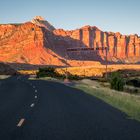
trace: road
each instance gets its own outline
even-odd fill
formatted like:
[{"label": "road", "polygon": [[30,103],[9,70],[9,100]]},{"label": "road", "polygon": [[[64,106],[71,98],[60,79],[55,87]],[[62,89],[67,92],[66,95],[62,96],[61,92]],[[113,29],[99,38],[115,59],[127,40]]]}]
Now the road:
[{"label": "road", "polygon": [[86,94],[83,92],[59,83],[52,82],[40,80],[30,80],[25,76],[15,76],[4,80],[0,80],[0,140],[140,140],[140,123],[136,121],[128,119],[128,117],[123,113],[100,100],[96,98]]}]

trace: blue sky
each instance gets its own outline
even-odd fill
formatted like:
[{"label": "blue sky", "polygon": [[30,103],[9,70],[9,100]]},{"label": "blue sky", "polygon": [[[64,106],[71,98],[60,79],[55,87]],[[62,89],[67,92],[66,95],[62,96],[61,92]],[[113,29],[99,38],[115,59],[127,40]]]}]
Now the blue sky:
[{"label": "blue sky", "polygon": [[62,28],[70,30],[70,29],[74,29],[79,28],[85,25],[98,26],[101,30],[106,31],[112,31],[116,32],[118,31],[122,33],[123,34],[132,34],[136,33],[140,35],[140,0],[0,0],[0,23],[18,23],[27,21],[31,20],[34,16],[39,15],[43,17],[47,20],[57,28]]}]

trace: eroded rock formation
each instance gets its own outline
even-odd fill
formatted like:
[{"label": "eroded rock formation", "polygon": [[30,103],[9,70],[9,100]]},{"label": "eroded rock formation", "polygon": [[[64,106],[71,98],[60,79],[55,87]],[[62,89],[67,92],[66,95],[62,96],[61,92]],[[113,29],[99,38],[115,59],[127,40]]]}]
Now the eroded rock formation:
[{"label": "eroded rock formation", "polygon": [[97,27],[85,26],[83,28],[71,31],[58,30],[54,30],[54,34],[65,37],[69,37],[75,40],[71,41],[70,42],[70,46],[73,47],[82,47],[95,48],[100,48],[100,49],[96,51],[102,58],[105,57],[105,53],[106,53],[104,49],[106,47],[108,47],[108,59],[113,62],[113,61],[124,62],[129,62],[134,63],[140,60],[140,37],[137,35],[123,35],[118,32],[117,33],[109,32],[104,32],[98,29]]},{"label": "eroded rock formation", "polygon": [[[106,54],[104,48],[108,46],[108,60],[113,63],[122,63],[120,62],[127,63],[133,63],[140,62],[140,37],[137,35],[123,35],[119,33],[108,32],[104,32],[94,26],[93,27],[89,26],[82,27],[82,28],[70,31],[66,31],[62,29],[55,29],[51,24],[40,17],[36,17],[30,22],[25,23],[21,24],[14,24],[0,25],[0,61],[4,62],[17,63],[37,64],[60,65],[66,65],[67,63],[70,65],[74,65],[81,60],[85,60],[85,62],[93,61],[97,61],[104,62]],[[80,47],[94,48],[94,51],[87,51],[67,52],[67,48],[82,48]],[[65,61],[67,57],[68,61]]]},{"label": "eroded rock formation", "polygon": [[50,46],[49,42],[45,42],[45,45],[44,42],[44,32],[50,32],[44,28],[37,26],[34,24],[30,22],[28,22],[20,25],[0,25],[0,61],[5,62],[16,63],[20,63],[39,64],[54,64],[63,65],[63,63],[58,59],[61,59],[58,55],[53,52],[52,50],[48,49],[49,44]]}]

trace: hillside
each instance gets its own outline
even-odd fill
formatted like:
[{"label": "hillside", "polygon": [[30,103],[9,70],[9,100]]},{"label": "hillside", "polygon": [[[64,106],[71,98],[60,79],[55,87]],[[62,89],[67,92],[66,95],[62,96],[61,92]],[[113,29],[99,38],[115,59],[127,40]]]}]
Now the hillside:
[{"label": "hillside", "polygon": [[[19,24],[8,24],[0,25],[0,62],[17,63],[31,64],[42,65],[54,65],[61,66],[70,65],[74,66],[81,65],[86,65],[86,66],[95,64],[100,65],[100,63],[105,63],[105,50],[102,49],[107,46],[109,50],[108,53],[108,61],[111,63],[140,63],[140,37],[137,35],[123,35],[119,33],[108,32],[104,32],[94,26],[86,26],[79,29],[74,30],[70,31],[66,31],[62,29],[56,29],[47,21],[45,21],[41,16],[37,16],[30,22]],[[82,48],[80,47],[86,48],[84,47],[91,48],[95,48],[95,51],[87,51],[67,52],[67,48]],[[96,50],[96,48],[101,48],[100,50]],[[66,62],[66,58],[68,59]]]}]

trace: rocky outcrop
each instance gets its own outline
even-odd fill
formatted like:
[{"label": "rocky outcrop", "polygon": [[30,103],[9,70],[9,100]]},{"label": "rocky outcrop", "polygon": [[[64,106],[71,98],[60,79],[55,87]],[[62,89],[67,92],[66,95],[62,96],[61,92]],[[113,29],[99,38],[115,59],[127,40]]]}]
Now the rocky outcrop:
[{"label": "rocky outcrop", "polygon": [[[30,22],[25,23],[21,24],[12,24],[0,25],[0,61],[4,62],[13,63],[39,64],[44,65],[44,64],[53,65],[77,65],[82,59],[84,65],[92,64],[87,62],[99,61],[103,63],[105,59],[106,55],[105,47],[108,47],[108,60],[112,63],[135,63],[140,62],[140,37],[137,35],[123,35],[118,32],[117,33],[109,32],[104,32],[94,26],[93,27],[89,26],[85,26],[79,29],[68,31],[61,29],[55,29],[50,23],[46,21],[41,17],[36,17]],[[67,51],[67,48],[95,48],[84,51],[80,51],[71,52]],[[66,60],[67,57],[67,62]]]},{"label": "rocky outcrop", "polygon": [[[96,53],[97,53],[104,59],[106,51],[102,48],[108,47],[108,59],[113,62],[115,61],[118,62],[127,62],[134,63],[138,61],[140,61],[140,37],[137,35],[123,35],[118,32],[117,33],[109,32],[104,32],[98,29],[97,27],[85,26],[83,28],[71,31],[58,30],[54,30],[54,34],[57,35],[73,39],[71,42],[71,40],[68,42],[72,48],[75,47],[84,47],[93,48],[97,49]],[[132,58],[132,62],[131,60]]]},{"label": "rocky outcrop", "polygon": [[31,20],[32,23],[41,27],[43,27],[50,31],[51,31],[55,30],[54,26],[53,26],[47,21],[42,17],[41,16],[37,16],[32,19],[34,20]]}]

